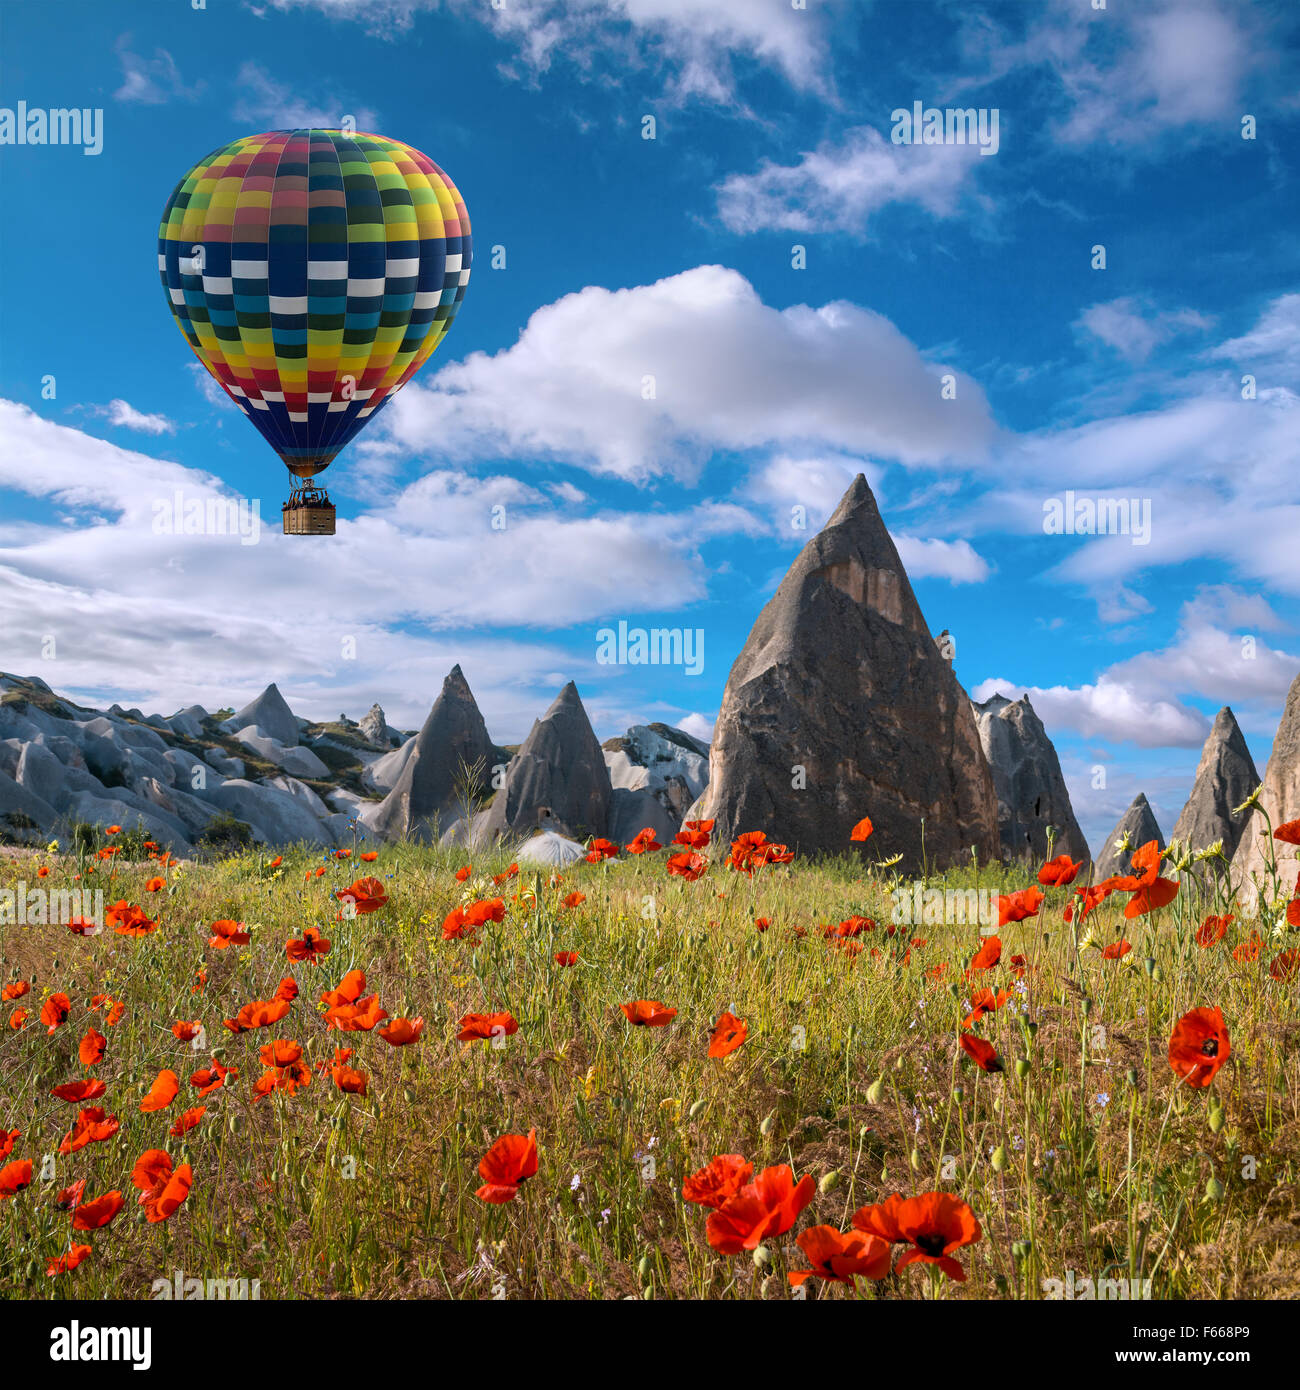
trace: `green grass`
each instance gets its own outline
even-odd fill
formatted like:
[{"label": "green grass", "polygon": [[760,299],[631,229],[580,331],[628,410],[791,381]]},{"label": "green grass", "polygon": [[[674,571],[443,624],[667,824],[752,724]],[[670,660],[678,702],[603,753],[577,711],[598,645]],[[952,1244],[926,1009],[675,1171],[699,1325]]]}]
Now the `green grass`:
[{"label": "green grass", "polygon": [[[914,1266],[879,1282],[809,1286],[808,1297],[1037,1299],[1052,1277],[1149,1277],[1154,1298],[1294,1297],[1299,1291],[1300,1074],[1295,983],[1269,977],[1287,928],[1237,920],[1217,947],[1197,947],[1194,929],[1230,887],[1208,877],[1154,915],[1124,922],[1120,892],[1090,916],[1079,939],[1060,917],[1069,889],[1050,890],[1039,916],[1001,929],[1002,962],[978,983],[1012,989],[1012,1002],[979,1024],[1006,1064],[1000,1076],[976,1071],[956,1043],[972,987],[962,975],[980,941],[976,927],[934,923],[889,934],[893,875],[848,858],[730,874],[714,845],[708,874],[693,884],[665,876],[664,853],[566,869],[558,889],[531,872],[494,888],[505,854],[476,855],[470,882],[454,879],[465,855],[401,844],[367,865],[291,850],[277,871],[256,853],[168,872],[164,891],[145,892],[156,863],[118,864],[105,898],[143,904],[160,925],[147,936],[78,938],[61,926],[0,926],[4,979],[33,979],[28,1022],[0,1035],[0,1129],[21,1129],[8,1160],[31,1158],[36,1181],[0,1207],[0,1288],[13,1297],[143,1298],[178,1269],[193,1277],[260,1279],[262,1297],[792,1298],[785,1273],[808,1265],[793,1238],[815,1223],[848,1227],[854,1210],[894,1192],[949,1191],[975,1208],[984,1236],[957,1253],[969,1277],[955,1284]],[[719,1256],[705,1240],[706,1209],[681,1201],[681,1179],[723,1152],[813,1175],[819,1190],[792,1230],[739,1257]],[[340,1094],[326,1069],[293,1096],[253,1100],[260,1045],[295,1038],[314,1067],[343,1045],[370,1079],[366,1097]],[[1233,1052],[1208,1092],[1179,1085],[1165,1055],[1173,1022],[1202,1004],[1223,1008]],[[357,967],[391,1016],[423,1016],[423,1039],[395,1049],[374,1033],[327,1030],[317,998]],[[76,1271],[47,1278],[46,1263],[69,1247],[69,1220],[54,1193],[84,1176],[87,1198],[120,1188],[127,1203]],[[498,1136],[537,1129],[541,1169],[510,1204],[490,1207],[475,1196],[478,1163]],[[145,1225],[129,1175],[137,1156],[156,1147],[194,1168],[190,1198],[167,1223]],[[104,1079],[117,1137],[48,1162],[79,1109],[50,1095],[52,1086],[89,1074]],[[442,918],[461,901],[505,894],[507,918],[481,928],[479,946],[442,939]],[[287,974],[302,990],[282,1024],[233,1036],[220,1023],[253,999],[269,999]],[[205,1119],[182,1139],[167,1130],[194,1098],[188,1076],[215,1055],[241,1073],[208,1098]],[[51,867],[43,887],[67,887],[91,861],[49,855],[0,860],[0,889]],[[520,1025],[503,1046],[455,1041],[460,1016],[507,1009]],[[390,901],[378,912],[339,921],[335,893],[363,874],[381,878]],[[748,1041],[724,1061],[706,1057],[713,1021],[729,1008],[748,1023]],[[1018,888],[1034,882],[1030,871],[962,869],[931,885]],[[857,914],[876,920],[857,953],[830,947],[819,928]],[[164,1067],[179,1074],[182,1094],[165,1112],[141,1114],[138,1099]],[[617,1006],[644,997],[678,1009],[668,1028],[632,1028]],[[284,943],[313,925],[333,941],[321,965],[291,964]],[[249,946],[209,950],[210,923],[224,917],[249,924]],[[51,1035],[36,1018],[44,995],[68,993],[72,1016]],[[92,1020],[109,1039],[102,1064],[82,1068],[76,1044]],[[203,1021],[209,1046],[197,1052],[169,1030],[189,1018]],[[87,1001],[104,990],[127,1004],[114,1028]],[[1269,938],[1253,962],[1231,954],[1256,926]],[[1120,961],[1100,957],[1121,924],[1133,951]],[[573,969],[554,964],[559,950],[581,953]],[[1013,979],[1011,956],[1026,956],[1024,979]],[[576,909],[560,906],[572,889],[587,895]],[[84,881],[108,880],[107,861]]]}]

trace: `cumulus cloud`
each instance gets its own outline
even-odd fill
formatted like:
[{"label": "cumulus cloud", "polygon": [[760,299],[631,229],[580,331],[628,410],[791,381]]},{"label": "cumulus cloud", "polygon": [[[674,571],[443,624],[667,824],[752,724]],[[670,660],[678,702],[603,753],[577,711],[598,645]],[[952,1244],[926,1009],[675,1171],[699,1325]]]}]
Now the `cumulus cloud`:
[{"label": "cumulus cloud", "polygon": [[1181,332],[1208,329],[1211,321],[1194,310],[1158,311],[1132,297],[1123,297],[1090,306],[1076,320],[1076,328],[1114,350],[1131,362],[1144,362],[1156,347]]},{"label": "cumulus cloud", "polygon": [[401,391],[383,417],[391,437],[415,453],[435,447],[444,458],[543,457],[635,481],[666,474],[689,480],[712,451],[806,447],[867,453],[909,464],[934,464],[951,457],[975,458],[994,434],[987,402],[977,383],[958,372],[956,400],[941,400],[941,372],[886,317],[844,301],[779,310],[766,306],[743,275],[720,266],[702,266],[648,285],[617,291],[588,287],[534,312],[514,345],[492,356],[478,352]]},{"label": "cumulus cloud", "polygon": [[160,48],[155,49],[152,58],[144,58],[133,50],[131,35],[122,35],[114,46],[124,75],[122,84],[114,93],[114,99],[121,102],[158,106],[174,99],[192,101],[203,91],[205,83],[186,84],[170,51]]},{"label": "cumulus cloud", "polygon": [[[266,525],[256,545],[241,546],[238,535],[184,535],[157,528],[176,496],[204,505],[238,500],[218,479],[169,460],[152,458],[45,419],[23,406],[0,401],[0,487],[40,498],[66,514],[48,523],[7,526],[0,535],[0,628],[5,632],[7,660],[19,669],[39,670],[59,689],[167,705],[227,703],[233,691],[262,688],[271,673],[284,673],[305,714],[336,714],[341,699],[368,705],[381,690],[405,724],[421,720],[449,665],[462,659],[500,739],[520,737],[564,679],[596,673],[595,655],[576,659],[553,640],[488,634],[554,631],[605,617],[611,594],[650,594],[665,612],[705,596],[707,574],[698,550],[701,540],[749,524],[743,511],[715,502],[668,512],[559,515],[546,494],[508,477],[473,477],[450,470],[431,473],[367,511],[345,520],[328,548],[314,550]],[[40,658],[46,637],[56,637],[58,663],[47,672]],[[357,661],[347,658],[345,638],[356,643]],[[505,530],[493,530],[493,515],[504,515]]]},{"label": "cumulus cloud", "polygon": [[111,401],[107,406],[92,408],[92,412],[105,418],[110,424],[154,436],[175,433],[176,426],[169,418],[161,414],[140,412],[123,399],[118,398]]},{"label": "cumulus cloud", "polygon": [[692,712],[684,718],[678,721],[677,727],[696,738],[706,743],[711,742],[717,717],[711,718],[697,712]]},{"label": "cumulus cloud", "polygon": [[755,173],[733,173],[716,188],[718,215],[725,226],[738,233],[778,230],[800,233],[836,231],[863,234],[874,214],[890,204],[910,203],[941,219],[955,215],[961,207],[975,168],[981,161],[975,145],[896,145],[872,127],[853,128],[838,141],[826,143],[787,166],[766,159]]},{"label": "cumulus cloud", "polygon": [[259,129],[338,128],[344,116],[351,116],[358,130],[375,131],[381,124],[379,116],[369,107],[340,97],[338,105],[326,105],[317,98],[301,95],[276,79],[261,65],[249,60],[241,64],[236,76],[238,95],[231,114],[234,119]]},{"label": "cumulus cloud", "polygon": [[679,99],[695,97],[721,103],[731,102],[735,89],[735,58],[739,55],[778,73],[798,89],[823,90],[828,66],[824,25],[814,6],[799,10],[782,0],[512,0],[498,7],[483,0],[269,0],[270,6],[281,11],[313,9],[336,19],[360,22],[372,32],[393,38],[405,32],[420,14],[445,8],[488,26],[517,53],[521,73],[535,77],[563,60],[581,76],[638,66],[661,65],[670,69],[668,96]]}]

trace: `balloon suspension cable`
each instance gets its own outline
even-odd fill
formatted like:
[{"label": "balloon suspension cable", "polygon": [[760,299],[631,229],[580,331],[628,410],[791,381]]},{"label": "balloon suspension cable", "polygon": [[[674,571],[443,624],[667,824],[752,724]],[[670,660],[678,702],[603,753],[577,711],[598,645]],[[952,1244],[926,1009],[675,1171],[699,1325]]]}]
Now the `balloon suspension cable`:
[{"label": "balloon suspension cable", "polygon": [[293,485],[289,500],[282,504],[283,532],[287,535],[335,535],[335,509],[324,488],[316,486],[311,478]]}]

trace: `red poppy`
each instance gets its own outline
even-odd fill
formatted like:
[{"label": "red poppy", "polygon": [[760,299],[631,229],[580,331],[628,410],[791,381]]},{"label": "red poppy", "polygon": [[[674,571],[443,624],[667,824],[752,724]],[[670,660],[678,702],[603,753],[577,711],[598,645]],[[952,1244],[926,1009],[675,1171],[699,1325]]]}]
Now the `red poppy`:
[{"label": "red poppy", "polygon": [[156,893],[162,891],[166,886],[166,879],[161,877],[152,877],[146,881],[145,888],[145,892]]},{"label": "red poppy", "polygon": [[244,923],[228,919],[221,919],[212,923],[212,935],[207,943],[212,949],[226,949],[233,945],[240,946],[250,944],[251,933]]},{"label": "red poppy", "polygon": [[67,1252],[50,1260],[47,1265],[46,1274],[51,1277],[74,1270],[92,1254],[92,1246],[88,1244],[81,1244],[73,1243]]},{"label": "red poppy", "polygon": [[575,891],[567,895],[562,901],[562,906],[571,909],[577,907],[586,901],[586,895],[580,892]]},{"label": "red poppy", "polygon": [[770,928],[771,924],[771,919],[767,917],[756,917],[754,920],[755,929],[760,933],[764,932]]},{"label": "red poppy", "polygon": [[6,985],[0,992],[0,1001],[7,1002],[15,1001],[30,992],[31,985],[29,980],[19,980]]},{"label": "red poppy", "polygon": [[1269,976],[1276,981],[1288,981],[1294,979],[1300,970],[1300,949],[1291,948],[1280,953],[1271,963],[1269,967]]},{"label": "red poppy", "polygon": [[1068,854],[1063,854],[1042,864],[1037,876],[1039,883],[1045,886],[1059,887],[1068,885],[1073,882],[1082,867],[1082,861],[1074,862]]},{"label": "red poppy", "polygon": [[42,1006],[40,1014],[41,1022],[47,1026],[48,1032],[52,1034],[69,1016],[71,1009],[71,1003],[67,995],[63,993],[54,993],[47,997]]},{"label": "red poppy", "polygon": [[83,1199],[87,1179],[83,1177],[55,1195],[54,1206],[61,1211],[69,1211],[80,1205]]},{"label": "red poppy", "polygon": [[718,1020],[711,1038],[708,1053],[709,1058],[723,1058],[735,1051],[747,1040],[747,1023],[728,1011],[723,1013]]},{"label": "red poppy", "polygon": [[891,1252],[889,1244],[877,1236],[856,1230],[845,1233],[828,1224],[805,1229],[796,1238],[796,1242],[810,1262],[812,1269],[789,1272],[788,1279],[792,1285],[798,1286],[813,1278],[850,1285],[857,1276],[879,1281],[890,1273]]},{"label": "red poppy", "polygon": [[669,857],[666,862],[667,874],[678,876],[689,882],[696,881],[707,869],[709,860],[694,851],[677,854]]},{"label": "red poppy", "polygon": [[0,1199],[11,1199],[29,1186],[32,1180],[32,1164],[30,1160],[15,1160],[0,1168]]},{"label": "red poppy", "polygon": [[851,842],[862,842],[868,839],[874,831],[873,823],[868,817],[864,817],[855,824],[850,833],[849,838]]},{"label": "red poppy", "polygon": [[576,951],[562,951],[555,954],[555,961],[562,967],[571,967],[576,965],[580,954]]},{"label": "red poppy", "polygon": [[8,1021],[9,1028],[16,1031],[22,1029],[26,1024],[30,1017],[30,1011],[24,1008],[20,1008],[13,1011]]},{"label": "red poppy", "polygon": [[984,939],[979,949],[972,959],[967,974],[973,976],[977,974],[994,968],[999,962],[1001,958],[1002,943],[999,937],[995,935]]},{"label": "red poppy", "polygon": [[158,921],[150,919],[141,907],[121,900],[106,909],[105,922],[118,935],[138,937],[153,933]]},{"label": "red poppy", "polygon": [[309,926],[304,929],[301,938],[291,938],[286,944],[286,957],[292,961],[313,964],[317,964],[322,956],[329,954],[332,944],[329,939],[324,938],[316,928]]},{"label": "red poppy", "polygon": [[1131,919],[1166,906],[1176,898],[1180,886],[1177,881],[1155,876],[1149,883],[1145,882],[1134,891],[1124,910],[1124,917]]},{"label": "red poppy", "polygon": [[332,1080],[339,1091],[349,1094],[357,1094],[363,1096],[367,1095],[368,1078],[367,1074],[339,1063],[331,1071]]},{"label": "red poppy", "polygon": [[1227,928],[1235,918],[1232,914],[1206,916],[1196,933],[1196,939],[1199,946],[1207,948],[1222,940],[1226,934]]},{"label": "red poppy", "polygon": [[1222,1011],[1217,1007],[1202,1007],[1192,1010],[1179,1019],[1171,1034],[1168,1053],[1171,1067],[1190,1087],[1207,1088],[1232,1051]]},{"label": "red poppy", "polygon": [[117,1116],[109,1116],[100,1107],[87,1107],[80,1111],[72,1129],[60,1143],[59,1154],[67,1157],[93,1143],[105,1142],[118,1132],[120,1124]]},{"label": "red poppy", "polygon": [[350,905],[355,913],[362,915],[368,915],[378,911],[384,907],[388,900],[383,883],[376,878],[366,877],[356,881],[346,889],[336,892],[334,896],[346,906]]},{"label": "red poppy", "polygon": [[0,1159],[7,1158],[11,1152],[17,1139],[21,1136],[21,1130],[15,1129],[11,1131],[0,1129]]},{"label": "red poppy", "polygon": [[711,839],[710,833],[703,831],[684,828],[673,837],[672,844],[695,850],[707,848]]},{"label": "red poppy", "polygon": [[647,1000],[636,1000],[619,1006],[630,1023],[640,1026],[666,1026],[676,1017],[677,1009],[668,1007],[659,1001]]},{"label": "red poppy", "polygon": [[366,976],[363,970],[355,969],[346,974],[335,989],[324,991],[320,997],[322,1002],[331,1007],[355,1003],[362,995],[366,987]]},{"label": "red poppy", "polygon": [[211,1067],[195,1071],[190,1078],[190,1083],[197,1091],[200,1099],[204,1098],[223,1086],[227,1076],[236,1077],[240,1074],[237,1068],[224,1066],[213,1058]]},{"label": "red poppy", "polygon": [[457,869],[454,876],[456,880],[462,883],[469,879],[472,873],[472,865],[467,864]]},{"label": "red poppy", "polygon": [[200,1020],[183,1020],[175,1022],[170,1029],[180,1042],[190,1042],[199,1035],[202,1030],[203,1026]]},{"label": "red poppy", "polygon": [[999,1073],[1003,1071],[1003,1066],[995,1048],[991,1043],[973,1034],[962,1031],[959,1036],[960,1045],[977,1067],[988,1073]]},{"label": "red poppy", "polygon": [[199,1106],[184,1110],[169,1130],[169,1134],[174,1137],[181,1137],[199,1124],[206,1112],[207,1106]]},{"label": "red poppy", "polygon": [[301,1045],[295,1040],[280,1039],[262,1046],[259,1050],[259,1057],[263,1067],[272,1068],[289,1066],[301,1059],[303,1052]]},{"label": "red poppy", "polygon": [[460,1019],[457,1039],[461,1041],[469,1041],[492,1038],[496,1036],[512,1036],[518,1031],[518,1023],[508,1011],[489,1014],[468,1014]]},{"label": "red poppy", "polygon": [[1273,832],[1273,838],[1289,844],[1300,846],[1300,818],[1280,824]]},{"label": "red poppy", "polygon": [[236,1018],[223,1020],[223,1025],[230,1031],[236,1034],[256,1028],[273,1026],[287,1016],[291,1007],[290,1000],[276,999],[270,1001],[258,1000],[244,1006],[239,1011]]},{"label": "red poppy", "polygon": [[87,1231],[101,1229],[114,1219],[123,1205],[123,1198],[120,1190],[113,1190],[79,1206],[72,1212],[72,1226],[74,1230]]},{"label": "red poppy", "polygon": [[590,863],[597,863],[607,859],[615,858],[618,853],[618,846],[602,836],[591,840],[585,860]]},{"label": "red poppy", "polygon": [[683,1200],[716,1209],[741,1190],[749,1181],[753,1172],[753,1164],[737,1154],[725,1154],[714,1157],[709,1164],[684,1180],[682,1190]]},{"label": "red poppy", "polygon": [[392,1046],[408,1046],[419,1040],[424,1028],[424,1021],[422,1017],[411,1019],[399,1017],[391,1019],[384,1027],[377,1030],[380,1037]]},{"label": "red poppy", "polygon": [[1238,944],[1233,951],[1233,959],[1240,963],[1250,963],[1257,959],[1263,947],[1264,943],[1258,932],[1252,931],[1250,937],[1245,941]]},{"label": "red poppy", "polygon": [[380,1005],[377,993],[351,1004],[340,1005],[328,1010],[325,1015],[327,1027],[339,1029],[343,1031],[369,1031],[373,1029],[389,1015]]},{"label": "red poppy", "polygon": [[96,1030],[95,1024],[90,1023],[76,1048],[76,1055],[83,1066],[97,1066],[104,1058],[104,1049],[108,1044],[107,1038]]},{"label": "red poppy", "polygon": [[173,1171],[173,1160],[165,1151],[153,1149],[144,1152],[137,1161],[131,1174],[131,1181],[140,1191],[139,1203],[144,1207],[148,1223],[158,1223],[169,1219],[187,1199],[192,1185],[192,1171],[190,1165],[185,1164]]},{"label": "red poppy", "polygon": [[105,1083],[96,1077],[62,1084],[51,1089],[51,1094],[70,1103],[76,1103],[97,1098],[104,1095],[106,1091]]},{"label": "red poppy", "polygon": [[140,1103],[139,1109],[143,1113],[150,1113],[167,1108],[175,1099],[179,1091],[179,1083],[176,1073],[164,1068],[158,1074],[149,1091]]},{"label": "red poppy", "polygon": [[506,870],[499,874],[493,876],[493,881],[494,885],[499,885],[508,881],[519,874],[519,868],[517,863],[512,863]]},{"label": "red poppy", "polygon": [[855,1228],[877,1236],[891,1244],[908,1243],[913,1247],[896,1262],[895,1273],[915,1262],[933,1264],[955,1282],[964,1282],[967,1274],[952,1256],[956,1250],[979,1240],[983,1236],[980,1224],[969,1206],[951,1194],[931,1192],[906,1199],[896,1192],[883,1203],[862,1208],[853,1215],[852,1223]]},{"label": "red poppy", "polygon": [[1000,1010],[1012,997],[1011,991],[999,990],[995,994],[991,987],[973,992],[971,999],[972,1010],[963,1021],[963,1028],[969,1028],[988,1013]]},{"label": "red poppy", "polygon": [[662,850],[662,845],[657,841],[654,829],[650,827],[644,827],[625,847],[628,853],[636,855]]},{"label": "red poppy", "polygon": [[1124,938],[1116,942],[1109,944],[1102,950],[1102,958],[1109,960],[1121,959],[1131,951],[1131,943]]},{"label": "red poppy", "polygon": [[782,1234],[792,1228],[801,1212],[813,1198],[816,1185],[811,1175],[805,1175],[796,1185],[792,1169],[787,1164],[766,1169],[712,1213],[706,1223],[706,1236],[710,1245],[722,1254],[735,1255],[744,1250],[754,1250],[765,1240]]},{"label": "red poppy", "polygon": [[1015,891],[1009,895],[1001,895],[997,898],[999,913],[998,927],[1024,920],[1037,914],[1044,899],[1044,895],[1039,889],[1031,887]]},{"label": "red poppy", "polygon": [[478,1197],[489,1203],[500,1204],[510,1201],[517,1195],[521,1184],[539,1171],[535,1128],[526,1136],[515,1134],[504,1135],[493,1144],[478,1166],[478,1172],[484,1183],[475,1191]]}]

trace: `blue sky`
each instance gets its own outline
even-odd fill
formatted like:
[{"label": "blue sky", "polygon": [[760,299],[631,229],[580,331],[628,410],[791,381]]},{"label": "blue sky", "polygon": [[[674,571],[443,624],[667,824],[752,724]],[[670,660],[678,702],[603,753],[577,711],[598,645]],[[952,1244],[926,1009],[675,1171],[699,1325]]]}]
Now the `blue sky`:
[{"label": "blue sky", "polygon": [[[497,739],[517,741],[567,678],[576,678],[601,738],[656,718],[708,735],[734,655],[784,570],[858,470],[868,474],[931,626],[956,635],[958,675],[975,696],[1028,691],[1053,736],[1094,849],[1140,789],[1170,831],[1216,708],[1234,706],[1262,771],[1287,687],[1300,669],[1296,478],[1300,335],[1296,250],[1300,11],[1285,3],[1034,0],[993,3],[713,0],[228,0],[47,4],[4,7],[3,106],[102,108],[104,149],[0,145],[7,215],[0,230],[0,665],[86,699],[160,710],[241,703],[274,678],[300,714],[358,716],[377,698],[396,724],[417,726],[452,663],[460,661]],[[334,541],[155,534],[155,504],[174,495],[257,498],[269,524],[288,490],[281,463],[196,364],[167,311],[155,271],[157,219],[175,182],[204,153],[240,135],[289,126],[335,126],[345,116],[429,153],[460,187],[472,219],[476,264],[460,316],[430,364],[325,475],[341,519]],[[702,630],[704,670],[599,665],[596,631],[619,622]],[[1150,504],[1150,539],[1043,534],[1043,503],[1066,492]],[[998,112],[998,149],[893,143],[891,112],[918,103]]]}]

